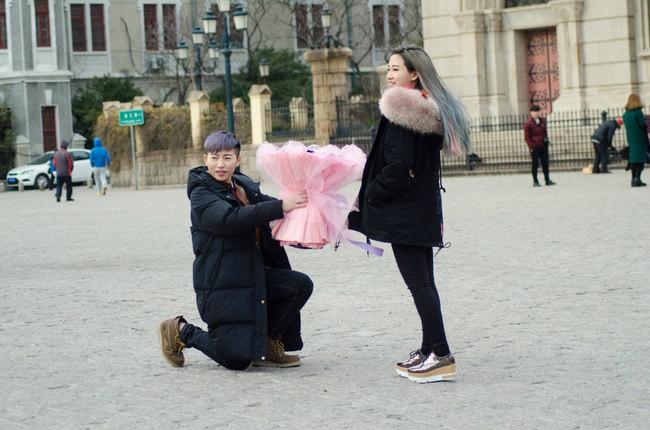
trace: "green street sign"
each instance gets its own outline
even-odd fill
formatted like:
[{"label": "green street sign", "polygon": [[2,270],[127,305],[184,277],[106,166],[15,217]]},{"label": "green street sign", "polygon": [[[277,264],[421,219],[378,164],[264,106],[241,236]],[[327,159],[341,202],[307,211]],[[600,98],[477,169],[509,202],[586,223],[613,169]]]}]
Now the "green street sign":
[{"label": "green street sign", "polygon": [[119,126],[125,126],[144,125],[144,111],[141,109],[134,109],[130,110],[119,111]]}]

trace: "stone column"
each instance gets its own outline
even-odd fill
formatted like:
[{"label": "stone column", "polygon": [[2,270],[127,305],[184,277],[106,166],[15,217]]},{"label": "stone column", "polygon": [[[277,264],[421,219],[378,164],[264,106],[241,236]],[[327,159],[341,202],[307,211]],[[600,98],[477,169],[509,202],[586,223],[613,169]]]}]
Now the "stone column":
[{"label": "stone column", "polygon": [[376,76],[378,80],[379,86],[379,93],[382,94],[386,89],[388,85],[387,82],[387,76],[388,64],[383,64],[385,65],[377,66],[375,69]]},{"label": "stone column", "polygon": [[75,133],[72,138],[71,143],[71,148],[76,149],[84,148],[87,140],[85,137],[77,133]]},{"label": "stone column", "polygon": [[581,16],[583,5],[583,0],[556,0],[550,5],[557,19],[557,42],[560,83],[560,97],[553,102],[553,110],[576,110],[586,108],[583,91],[584,73],[582,66]]},{"label": "stone column", "polygon": [[252,85],[248,94],[250,99],[251,119],[251,141],[253,146],[258,145],[266,141],[266,134],[270,129],[272,125],[270,123],[270,115],[266,114],[271,110],[271,100],[272,92],[267,85]]},{"label": "stone column", "polygon": [[209,107],[209,98],[205,92],[192,90],[188,96],[187,101],[190,107],[191,134],[192,138],[192,146],[196,149],[202,149],[203,143],[201,139],[202,137],[202,124],[203,114]]},{"label": "stone column", "polygon": [[489,114],[487,107],[487,91],[486,72],[485,47],[485,24],[483,12],[477,11],[471,11],[455,15],[454,18],[458,26],[460,40],[459,44],[462,48],[462,60],[463,68],[462,75],[465,83],[462,97],[467,106],[469,113],[473,116],[484,116]]},{"label": "stone column", "polygon": [[337,126],[336,97],[347,97],[348,93],[347,78],[349,59],[352,55],[352,49],[344,48],[330,48],[306,51],[304,57],[311,67],[313,86],[315,136],[317,145],[325,145],[330,143],[330,137],[335,131]]},{"label": "stone column", "polygon": [[304,98],[300,97],[295,97],[290,100],[289,106],[291,122],[291,130],[303,130],[307,128],[309,123],[308,110],[308,103]]},{"label": "stone column", "polygon": [[502,13],[493,10],[485,11],[484,19],[486,34],[486,42],[487,52],[485,69],[487,70],[486,77],[486,81],[488,100],[488,104],[487,109],[490,115],[503,115],[510,112],[508,96],[507,69],[502,40]]}]

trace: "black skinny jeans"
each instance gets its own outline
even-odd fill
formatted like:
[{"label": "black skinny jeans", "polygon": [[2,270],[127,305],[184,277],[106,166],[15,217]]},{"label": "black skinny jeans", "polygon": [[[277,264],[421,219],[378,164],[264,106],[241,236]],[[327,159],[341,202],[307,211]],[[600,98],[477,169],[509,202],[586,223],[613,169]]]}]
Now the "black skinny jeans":
[{"label": "black skinny jeans", "polygon": [[445,332],[439,296],[434,282],[433,251],[431,247],[391,244],[397,265],[404,280],[413,297],[417,311],[421,320],[422,330],[422,337],[421,352],[426,355],[432,352],[438,357],[447,356],[450,352]]},{"label": "black skinny jeans", "polygon": [[[267,313],[268,319],[268,337],[281,340],[283,336],[311,295],[313,290],[313,284],[310,278],[303,273],[287,269],[267,268],[265,272],[267,301],[268,305]],[[235,370],[244,370],[250,363],[228,361],[223,359],[213,337],[215,333],[211,330],[207,332],[187,322],[180,334],[180,340],[188,347],[197,349],[224,367]]]},{"label": "black skinny jeans", "polygon": [[66,200],[70,200],[72,197],[73,186],[71,176],[57,176],[56,181],[56,190],[55,197],[60,198],[62,194],[62,189],[64,182],[66,185]]},{"label": "black skinny jeans", "polygon": [[549,180],[549,166],[548,149],[546,146],[545,148],[535,149],[531,150],[532,166],[532,174],[534,182],[538,182],[537,174],[540,161],[545,180],[547,183]]}]

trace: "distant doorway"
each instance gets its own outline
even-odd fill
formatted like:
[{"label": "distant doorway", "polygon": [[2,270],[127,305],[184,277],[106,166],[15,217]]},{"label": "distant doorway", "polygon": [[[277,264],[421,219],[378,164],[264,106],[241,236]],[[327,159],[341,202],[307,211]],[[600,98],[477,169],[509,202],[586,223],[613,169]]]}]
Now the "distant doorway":
[{"label": "distant doorway", "polygon": [[45,106],[41,108],[42,122],[43,152],[54,150],[56,150],[57,146],[57,136],[56,123],[55,106]]},{"label": "distant doorway", "polygon": [[545,29],[532,30],[526,32],[526,56],[528,76],[528,89],[530,105],[536,104],[540,106],[544,114],[546,115],[552,112],[552,102],[559,97],[560,93],[559,71],[557,45],[557,38],[555,28],[547,28]]}]

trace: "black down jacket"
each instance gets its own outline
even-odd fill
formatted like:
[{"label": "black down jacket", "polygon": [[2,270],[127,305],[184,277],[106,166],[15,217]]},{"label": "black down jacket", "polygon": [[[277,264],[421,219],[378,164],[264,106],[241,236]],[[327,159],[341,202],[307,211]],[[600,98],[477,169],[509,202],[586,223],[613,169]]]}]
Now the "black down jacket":
[{"label": "black down jacket", "polygon": [[442,246],[442,212],[440,192],[440,153],[442,146],[442,128],[436,103],[418,90],[394,87],[386,90],[380,101],[381,120],[364,170],[358,201],[360,212],[352,212],[349,216],[349,228],[365,234],[368,238],[387,243],[424,246]]},{"label": "black down jacket", "polygon": [[[271,236],[269,221],[283,218],[282,202],[260,192],[259,185],[243,174],[234,174],[235,182],[243,187],[250,202],[250,206],[244,206],[236,200],[228,187],[211,176],[204,167],[197,167],[189,171],[187,191],[191,204],[191,228],[193,249],[195,256],[193,268],[193,281],[199,313],[221,352],[225,361],[247,363],[261,358],[266,352],[267,321],[265,267],[291,269],[285,250]],[[298,316],[283,339],[287,350],[298,350],[302,348],[302,341],[300,337],[300,319]],[[260,247],[256,245],[255,227],[260,228]]]}]

